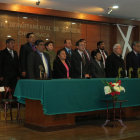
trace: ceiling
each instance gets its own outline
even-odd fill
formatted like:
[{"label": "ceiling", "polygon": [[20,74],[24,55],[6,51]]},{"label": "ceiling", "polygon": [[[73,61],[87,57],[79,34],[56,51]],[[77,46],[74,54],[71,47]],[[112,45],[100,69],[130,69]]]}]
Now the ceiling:
[{"label": "ceiling", "polygon": [[[38,7],[35,2],[39,0],[4,0],[4,3],[8,3],[24,5],[29,6],[51,9],[66,11],[76,12],[80,12],[85,13],[97,15],[104,16],[114,17],[123,18],[140,21],[140,0],[40,0],[40,4]],[[114,5],[116,2],[119,6],[119,9],[113,10],[110,15],[107,14],[108,10],[108,8]],[[0,0],[0,3],[3,3],[3,0]]]}]

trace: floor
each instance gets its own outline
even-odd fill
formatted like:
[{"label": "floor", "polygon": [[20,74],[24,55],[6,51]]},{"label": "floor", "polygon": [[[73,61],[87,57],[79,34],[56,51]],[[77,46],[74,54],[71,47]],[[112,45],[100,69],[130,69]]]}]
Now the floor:
[{"label": "floor", "polygon": [[12,121],[8,121],[6,124],[5,121],[0,121],[0,140],[140,140],[140,120],[134,121],[129,121],[124,123],[128,126],[126,127],[122,127],[118,125],[119,126],[113,127],[101,127],[101,124],[100,126],[98,122],[95,126],[95,124],[85,125],[80,125],[75,128],[71,129],[62,130],[50,132],[40,132],[29,129],[24,127],[23,123],[19,124],[15,121],[11,122]]}]

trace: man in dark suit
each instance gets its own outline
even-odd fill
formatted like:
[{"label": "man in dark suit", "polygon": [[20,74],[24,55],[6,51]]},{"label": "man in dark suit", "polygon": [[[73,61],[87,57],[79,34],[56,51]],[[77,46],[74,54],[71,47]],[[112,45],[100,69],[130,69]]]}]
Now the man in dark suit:
[{"label": "man in dark suit", "polygon": [[101,55],[99,51],[97,50],[95,51],[94,52],[94,57],[92,63],[90,65],[90,73],[93,78],[105,78],[105,72],[103,63],[101,61]]},{"label": "man in dark suit", "polygon": [[[107,58],[108,54],[106,50],[105,49],[105,45],[104,41],[101,41],[97,42],[97,49],[101,54],[102,58],[101,60],[103,63],[105,69],[105,62]],[[91,53],[92,59],[94,56],[94,51],[95,51],[97,50],[93,50]]]},{"label": "man in dark suit", "polygon": [[[90,63],[92,62],[92,58],[90,53],[88,49],[87,51],[87,43],[85,39],[79,39],[84,42],[85,46],[84,53],[85,54],[87,58]],[[76,46],[77,46],[77,45],[76,44]]]},{"label": "man in dark suit", "polygon": [[[138,68],[140,68],[140,42],[136,41],[134,43],[133,41],[132,47],[132,51],[127,54],[126,59],[126,65],[127,71],[127,75],[129,78],[131,73],[131,77],[134,78],[138,78]],[[131,70],[132,68],[132,72]]]},{"label": "man in dark suit", "polygon": [[63,49],[65,50],[66,54],[66,59],[70,66],[71,66],[71,57],[74,52],[72,49],[72,43],[70,39],[66,39],[64,42],[64,48]]},{"label": "man in dark suit", "polygon": [[0,78],[2,82],[3,85],[7,87],[9,87],[13,89],[15,88],[17,81],[19,78],[19,61],[18,56],[16,51],[14,51],[15,41],[14,39],[10,38],[6,40],[6,47],[5,49],[1,51],[0,58]]},{"label": "man in dark suit", "polygon": [[21,73],[22,78],[28,78],[27,67],[27,58],[30,53],[34,51],[36,50],[34,49],[36,49],[34,44],[35,40],[35,35],[33,33],[29,33],[26,35],[27,41],[27,43],[21,46],[20,51],[19,57],[20,61]]},{"label": "man in dark suit", "polygon": [[80,40],[78,42],[77,40],[76,46],[77,44],[77,48],[73,54],[71,58],[72,58],[71,62],[73,75],[74,78],[89,78],[90,76],[89,77],[90,69],[90,64],[88,60],[86,55],[84,54],[85,46],[84,42]]},{"label": "man in dark suit", "polygon": [[35,42],[36,50],[37,51],[32,52],[28,55],[28,59],[27,59],[28,61],[27,66],[28,78],[33,79],[38,79],[43,78],[41,79],[46,78],[44,79],[48,78],[51,78],[52,74],[51,75],[50,59],[48,54],[46,53],[44,53],[45,45],[44,47],[44,42],[42,40],[38,40]]},{"label": "man in dark suit", "polygon": [[126,76],[125,71],[125,66],[124,61],[121,56],[122,52],[122,48],[120,44],[115,44],[113,47],[113,53],[109,56],[107,57],[106,64],[106,69],[105,67],[106,73],[106,77],[114,78],[118,77],[120,78],[124,78]]}]

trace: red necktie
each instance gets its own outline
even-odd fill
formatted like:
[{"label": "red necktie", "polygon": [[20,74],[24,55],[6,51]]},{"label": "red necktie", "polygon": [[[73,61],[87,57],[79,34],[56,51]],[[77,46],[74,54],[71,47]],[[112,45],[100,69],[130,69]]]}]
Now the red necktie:
[{"label": "red necktie", "polygon": [[88,54],[86,50],[84,50],[84,52],[86,55],[89,61],[90,61],[89,55]]},{"label": "red necktie", "polygon": [[105,62],[106,58],[104,51],[102,51],[102,55],[104,58],[104,60]]}]

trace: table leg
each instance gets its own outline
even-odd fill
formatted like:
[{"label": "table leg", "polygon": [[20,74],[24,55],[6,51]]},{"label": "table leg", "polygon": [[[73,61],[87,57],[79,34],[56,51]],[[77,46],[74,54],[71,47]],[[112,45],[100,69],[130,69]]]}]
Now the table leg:
[{"label": "table leg", "polygon": [[107,104],[107,109],[106,114],[107,112],[106,120],[104,124],[101,126],[105,126],[110,122],[109,118],[109,114],[108,103]]},{"label": "table leg", "polygon": [[121,117],[122,113],[121,115],[122,111],[122,103],[120,101],[120,110],[119,108],[120,112],[120,119],[118,120],[121,125],[121,126],[125,126],[125,125],[122,120],[122,115]]}]

